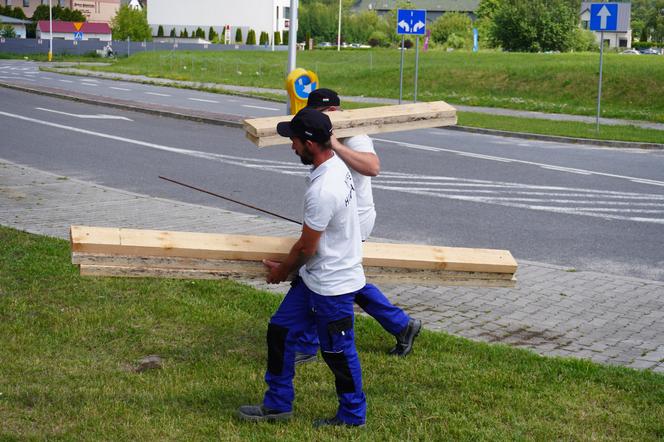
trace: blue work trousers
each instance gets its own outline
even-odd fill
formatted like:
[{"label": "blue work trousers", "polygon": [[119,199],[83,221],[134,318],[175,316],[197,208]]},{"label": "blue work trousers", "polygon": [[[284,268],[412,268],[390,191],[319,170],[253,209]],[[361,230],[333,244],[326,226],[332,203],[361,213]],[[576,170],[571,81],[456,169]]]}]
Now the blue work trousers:
[{"label": "blue work trousers", "polygon": [[[394,306],[380,290],[372,284],[367,284],[355,294],[355,302],[368,314],[377,320],[383,328],[391,334],[396,335],[403,331],[408,324],[410,319],[408,315],[400,308]],[[319,340],[315,329],[313,328],[306,331],[299,337],[296,348],[296,352],[308,354],[316,354],[319,346]]]},{"label": "blue work trousers", "polygon": [[263,405],[268,408],[284,412],[291,411],[294,398],[293,378],[295,374],[294,360],[297,343],[305,333],[315,328],[319,337],[322,356],[334,375],[336,390],[339,401],[337,417],[345,423],[357,425],[366,423],[366,398],[362,388],[361,367],[354,340],[354,321],[353,304],[357,292],[335,296],[322,296],[310,290],[301,279],[297,278],[268,325],[267,339],[268,347],[268,367],[265,377],[268,388],[264,396]]}]

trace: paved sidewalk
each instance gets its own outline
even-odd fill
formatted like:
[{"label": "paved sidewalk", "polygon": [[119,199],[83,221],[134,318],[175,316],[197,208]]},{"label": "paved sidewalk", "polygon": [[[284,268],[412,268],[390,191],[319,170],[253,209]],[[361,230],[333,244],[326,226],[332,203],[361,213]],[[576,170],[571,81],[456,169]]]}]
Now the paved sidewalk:
[{"label": "paved sidewalk", "polygon": [[[664,283],[591,272],[572,272],[558,266],[519,260],[517,288],[430,287],[411,285],[394,285],[381,287],[392,301],[423,322],[428,330],[439,330],[479,341],[503,343],[533,350],[543,355],[569,356],[664,373]],[[70,224],[196,231],[241,234],[259,234],[281,236],[298,234],[297,227],[283,221],[131,193],[44,172],[0,160],[0,224],[22,230],[67,239]],[[284,293],[287,285],[271,286],[255,281],[246,281],[254,286]]]},{"label": "paved sidewalk", "polygon": [[[71,67],[48,67],[55,72],[64,73],[80,76],[87,76],[133,82],[156,84],[163,86],[176,86],[197,89],[216,90],[220,92],[228,92],[249,94],[258,93],[268,93],[286,97],[286,91],[282,89],[277,89],[241,86],[215,83],[207,83],[159,78],[136,75],[89,70]],[[573,121],[593,124],[597,123],[595,117],[565,114],[559,114],[509,109],[459,105],[455,104],[456,110],[494,115],[510,116],[561,121]],[[606,118],[600,118],[600,123],[604,125],[630,125],[647,129],[664,130],[664,124],[651,122]],[[388,104],[399,104],[397,99],[357,96],[342,96],[342,101]]]}]

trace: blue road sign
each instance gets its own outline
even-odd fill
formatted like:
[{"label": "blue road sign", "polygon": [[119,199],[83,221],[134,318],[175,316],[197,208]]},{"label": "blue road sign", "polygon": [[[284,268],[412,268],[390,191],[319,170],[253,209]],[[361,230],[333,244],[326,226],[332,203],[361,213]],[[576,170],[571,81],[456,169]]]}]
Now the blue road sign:
[{"label": "blue road sign", "polygon": [[616,31],[618,22],[618,3],[592,3],[590,6],[590,30],[595,31]]},{"label": "blue road sign", "polygon": [[397,9],[397,34],[402,35],[425,35],[426,23],[426,10],[415,10]]},{"label": "blue road sign", "polygon": [[310,77],[307,75],[302,75],[296,79],[294,84],[295,86],[295,92],[298,97],[306,100],[311,92],[317,88],[316,82],[312,82]]},{"label": "blue road sign", "polygon": [[83,40],[83,32],[81,31],[77,32],[74,32],[74,40]]}]

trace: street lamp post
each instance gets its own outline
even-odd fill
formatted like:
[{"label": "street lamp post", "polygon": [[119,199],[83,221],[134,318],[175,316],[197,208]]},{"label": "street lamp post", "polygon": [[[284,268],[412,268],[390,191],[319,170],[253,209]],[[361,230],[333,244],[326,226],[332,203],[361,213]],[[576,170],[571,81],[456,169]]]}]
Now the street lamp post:
[{"label": "street lamp post", "polygon": [[338,51],[340,51],[340,40],[341,24],[342,4],[342,0],[339,0],[339,4],[338,21],[338,28],[337,47]]},{"label": "street lamp post", "polygon": [[49,0],[49,25],[50,33],[49,42],[49,46],[48,61],[51,62],[52,60],[53,42],[52,21],[52,11],[51,0]]}]

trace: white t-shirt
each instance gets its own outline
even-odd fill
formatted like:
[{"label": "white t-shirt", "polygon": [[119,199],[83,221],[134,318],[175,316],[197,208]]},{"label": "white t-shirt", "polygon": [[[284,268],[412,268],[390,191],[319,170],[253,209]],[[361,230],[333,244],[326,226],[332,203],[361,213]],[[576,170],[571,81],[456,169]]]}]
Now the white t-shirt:
[{"label": "white t-shirt", "polygon": [[300,275],[309,289],[321,295],[332,296],[350,293],[361,289],[366,283],[362,262],[362,248],[357,210],[357,198],[351,173],[343,161],[336,154],[312,171],[306,180],[308,185],[304,199],[304,223],[313,230],[323,232],[316,252],[299,271]]},{"label": "white t-shirt", "polygon": [[[357,199],[358,213],[360,221],[361,235],[363,241],[369,237],[373,229],[376,217],[376,213],[373,198],[371,183],[371,177],[359,173],[351,168],[351,172],[357,194]],[[371,138],[366,135],[358,135],[356,136],[338,140],[343,144],[352,150],[358,152],[367,152],[376,154]]]}]

